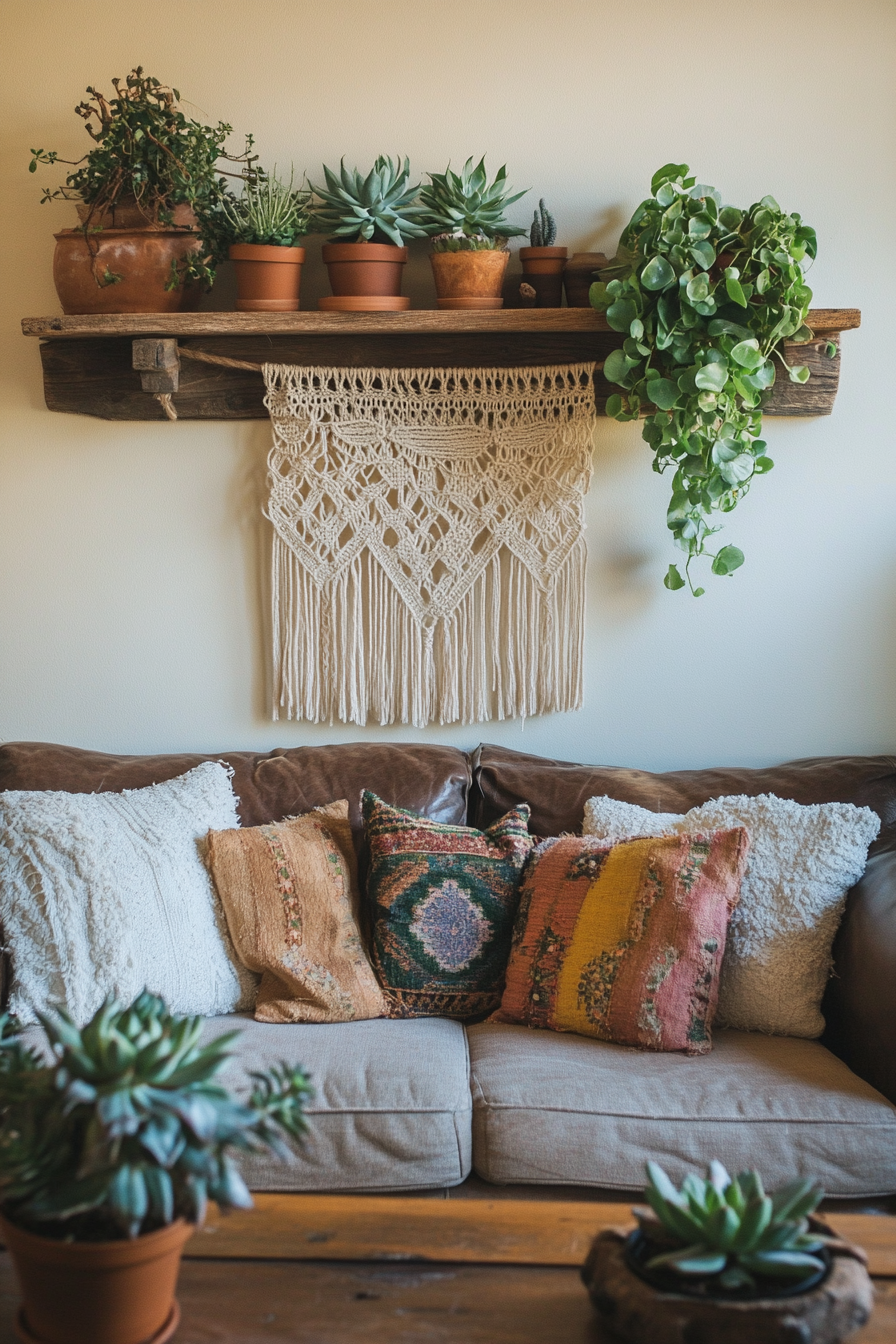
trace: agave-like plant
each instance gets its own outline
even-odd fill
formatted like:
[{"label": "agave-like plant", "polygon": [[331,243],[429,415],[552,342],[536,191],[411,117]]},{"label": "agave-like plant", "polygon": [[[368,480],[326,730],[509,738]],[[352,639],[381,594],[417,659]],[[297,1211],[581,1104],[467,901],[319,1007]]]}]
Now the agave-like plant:
[{"label": "agave-like plant", "polygon": [[341,160],[339,176],[323,165],[326,187],[312,186],[311,190],[318,199],[313,212],[314,226],[334,239],[349,242],[371,241],[402,246],[405,238],[427,237],[427,230],[420,221],[424,211],[416,202],[420,184],[409,186],[410,172],[409,161],[380,156],[367,176],[363,177],[357,169],[349,170]]},{"label": "agave-like plant", "polygon": [[534,212],[533,222],[530,228],[530,247],[552,247],[556,243],[557,229],[554,217],[546,206],[545,200],[540,198],[538,210]]},{"label": "agave-like plant", "polygon": [[429,173],[430,185],[420,189],[420,200],[426,212],[425,223],[435,251],[490,250],[503,248],[508,238],[526,235],[526,230],[510,224],[504,215],[506,209],[526,194],[525,190],[512,195],[506,184],[506,165],[500,168],[493,182],[489,185],[484,156],[474,168],[471,156],[459,175],[447,167],[444,173]]},{"label": "agave-like plant", "polygon": [[303,1070],[285,1064],[252,1076],[252,1090],[246,1101],[237,1101],[213,1079],[229,1057],[227,1047],[238,1032],[228,1032],[207,1045],[199,1045],[203,1019],[173,1016],[162,1000],[145,991],[126,1009],[109,998],[82,1030],[63,1012],[41,1019],[53,1057],[48,1061],[22,1041],[18,1022],[7,1014],[0,1015],[0,1208],[10,1221],[45,1235],[81,1240],[133,1237],[166,1225],[180,1217],[201,1223],[209,1197],[221,1207],[250,1207],[253,1201],[230,1152],[273,1152],[287,1160],[291,1154],[285,1138],[300,1138],[305,1129],[303,1105],[312,1092]]},{"label": "agave-like plant", "polygon": [[713,1281],[725,1292],[756,1289],[756,1276],[798,1280],[825,1269],[817,1254],[826,1240],[810,1231],[808,1217],[822,1200],[824,1191],[811,1179],[797,1179],[768,1196],[757,1171],[744,1171],[733,1180],[719,1161],[711,1162],[706,1180],[689,1173],[679,1191],[659,1164],[647,1163],[648,1184],[644,1192],[651,1210],[633,1210],[648,1241],[672,1247],[662,1250],[646,1262],[645,1269],[666,1269],[688,1280],[703,1279]]}]

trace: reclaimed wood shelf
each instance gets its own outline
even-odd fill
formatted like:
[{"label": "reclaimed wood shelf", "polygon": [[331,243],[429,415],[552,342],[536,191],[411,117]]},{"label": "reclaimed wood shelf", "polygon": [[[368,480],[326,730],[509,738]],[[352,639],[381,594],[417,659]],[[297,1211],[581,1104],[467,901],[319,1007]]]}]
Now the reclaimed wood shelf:
[{"label": "reclaimed wood shelf", "polygon": [[[402,313],[232,313],[132,314],[40,317],[23,319],[23,334],[39,338],[46,404],[50,410],[90,415],[113,420],[164,420],[166,411],[152,393],[165,390],[157,374],[135,370],[135,340],[158,339],[161,359],[177,359],[177,348],[257,363],[272,362],[345,366],[415,367],[512,366],[588,361],[602,363],[624,338],[592,309],[562,308],[477,311],[410,310]],[[816,309],[808,317],[816,339],[785,352],[812,370],[806,385],[779,380],[764,413],[774,415],[825,415],[832,409],[839,379],[840,333],[860,326],[860,311],[853,309]],[[184,360],[174,398],[179,419],[266,419],[259,373]],[[600,412],[614,389],[598,370],[595,375],[595,401]],[[829,342],[838,347],[833,358],[825,352]]]}]

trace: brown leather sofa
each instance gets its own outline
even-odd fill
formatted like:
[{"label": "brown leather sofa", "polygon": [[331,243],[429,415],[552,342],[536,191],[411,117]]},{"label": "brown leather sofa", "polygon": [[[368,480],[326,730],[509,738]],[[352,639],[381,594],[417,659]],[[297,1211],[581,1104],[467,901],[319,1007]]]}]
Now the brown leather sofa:
[{"label": "brown leather sofa", "polygon": [[[762,769],[723,768],[659,773],[616,767],[577,765],[483,744],[470,754],[440,745],[357,744],[251,752],[122,756],[42,743],[0,745],[0,790],[115,791],[167,780],[210,758],[231,764],[242,824],[256,825],[346,797],[364,872],[359,803],[363,787],[441,821],[487,826],[516,802],[529,802],[535,835],[580,830],[586,798],[603,793],[655,811],[685,811],[718,795],[774,793],[801,803],[841,801],[872,807],[883,821],[864,876],[851,892],[835,949],[835,971],[823,1006],[828,1028],[821,1044],[723,1031],[707,1061],[641,1054],[594,1041],[485,1023],[466,1029],[439,1020],[276,1027],[246,1022],[252,1058],[284,1051],[309,1063],[320,1080],[316,1131],[295,1175],[260,1168],[248,1174],[256,1188],[419,1188],[458,1183],[473,1167],[489,1181],[628,1189],[637,1185],[644,1156],[655,1155],[674,1172],[717,1155],[744,1166],[757,1146],[773,1176],[819,1171],[832,1194],[870,1196],[896,1192],[896,1108],[896,1061],[896,756],[805,759]],[[210,1035],[232,1024],[230,1019],[213,1019]]]}]

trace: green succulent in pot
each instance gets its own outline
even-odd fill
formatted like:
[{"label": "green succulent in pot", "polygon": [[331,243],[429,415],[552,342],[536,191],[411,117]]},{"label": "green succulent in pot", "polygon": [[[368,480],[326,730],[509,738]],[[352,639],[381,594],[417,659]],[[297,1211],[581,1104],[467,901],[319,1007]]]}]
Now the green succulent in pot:
[{"label": "green succulent in pot", "polygon": [[745,1171],[732,1179],[719,1161],[712,1161],[705,1180],[689,1173],[679,1190],[658,1163],[647,1163],[648,1183],[644,1193],[651,1209],[634,1209],[650,1253],[642,1262],[646,1271],[664,1271],[680,1281],[683,1291],[699,1283],[709,1295],[756,1293],[764,1280],[796,1285],[826,1270],[826,1261],[821,1256],[827,1239],[811,1230],[809,1219],[823,1197],[823,1190],[811,1179],[796,1179],[769,1196],[757,1171]]},{"label": "green succulent in pot", "polygon": [[292,247],[298,245],[298,240],[308,233],[312,224],[309,207],[311,196],[310,190],[295,187],[294,170],[287,181],[278,177],[276,166],[270,174],[259,168],[247,180],[239,198],[228,192],[220,201],[217,223],[222,239],[230,243]]},{"label": "green succulent in pot", "polygon": [[430,185],[420,189],[420,201],[426,212],[425,221],[435,252],[447,252],[504,249],[509,238],[526,234],[526,230],[513,225],[505,217],[506,209],[525,195],[525,191],[514,193],[508,188],[506,166],[500,167],[493,181],[489,184],[484,156],[475,167],[471,156],[459,174],[451,170],[450,164],[443,173],[429,173]]},{"label": "green succulent in pot", "polygon": [[325,186],[311,186],[316,200],[313,213],[314,226],[337,242],[370,242],[403,246],[406,238],[424,238],[427,232],[421,223],[422,209],[416,202],[420,184],[410,186],[410,161],[380,156],[365,178],[357,169],[348,170],[342,159],[338,175],[324,165]]},{"label": "green succulent in pot", "polygon": [[802,384],[810,374],[804,365],[787,366],[782,343],[810,341],[813,334],[806,321],[812,294],[804,280],[804,264],[816,255],[816,236],[797,213],[784,211],[770,195],[746,209],[725,206],[715,188],[697,184],[686,165],[667,164],[652,177],[651,196],[640,204],[622,235],[618,253],[591,288],[591,302],[626,339],[605,361],[603,375],[622,389],[607,400],[607,413],[622,422],[646,415],[642,436],[653,453],[656,472],[674,471],[667,525],[686,557],[685,576],[672,564],[664,581],[669,590],[689,586],[698,597],[705,590],[693,587],[689,566],[696,557],[710,553],[715,575],[731,575],[743,562],[743,553],[731,544],[711,553],[712,515],[730,512],[747,492],[753,479],[773,468],[761,435],[763,406],[780,374]]}]

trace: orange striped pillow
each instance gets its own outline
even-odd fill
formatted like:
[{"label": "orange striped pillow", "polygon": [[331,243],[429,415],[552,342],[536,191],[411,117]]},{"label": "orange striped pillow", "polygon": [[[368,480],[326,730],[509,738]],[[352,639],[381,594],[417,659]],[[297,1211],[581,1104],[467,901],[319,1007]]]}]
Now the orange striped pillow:
[{"label": "orange striped pillow", "polygon": [[645,1049],[703,1054],[711,1049],[711,1026],[717,1002],[719,974],[730,915],[737,903],[750,840],[746,829],[736,828],[705,836],[683,835],[637,838],[615,843],[594,838],[569,836],[545,840],[535,849],[525,872],[502,1003],[490,1020],[581,1034]]}]

